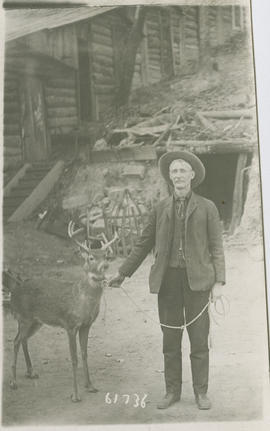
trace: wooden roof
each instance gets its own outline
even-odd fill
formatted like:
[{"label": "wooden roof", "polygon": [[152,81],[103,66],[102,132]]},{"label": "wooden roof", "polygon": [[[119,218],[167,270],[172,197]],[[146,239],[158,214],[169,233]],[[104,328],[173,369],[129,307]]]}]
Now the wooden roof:
[{"label": "wooden roof", "polygon": [[35,32],[46,29],[51,29],[93,17],[107,12],[120,6],[91,6],[93,7],[82,6],[84,7],[36,9],[28,9],[6,10],[5,13],[5,38],[7,42]]}]

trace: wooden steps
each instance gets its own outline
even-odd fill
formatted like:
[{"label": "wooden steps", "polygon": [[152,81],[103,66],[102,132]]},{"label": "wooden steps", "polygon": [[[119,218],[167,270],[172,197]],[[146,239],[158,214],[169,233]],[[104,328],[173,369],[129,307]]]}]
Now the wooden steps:
[{"label": "wooden steps", "polygon": [[31,213],[45,198],[50,191],[62,172],[62,170],[65,162],[59,161],[53,165],[52,163],[42,163],[25,165],[6,186],[4,190],[3,209],[3,218],[4,222],[19,221],[28,217]]}]

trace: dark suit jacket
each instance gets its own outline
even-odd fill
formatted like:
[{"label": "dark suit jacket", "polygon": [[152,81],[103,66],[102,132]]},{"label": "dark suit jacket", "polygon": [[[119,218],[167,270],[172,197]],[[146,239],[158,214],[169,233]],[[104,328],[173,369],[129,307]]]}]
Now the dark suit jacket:
[{"label": "dark suit jacket", "polygon": [[[185,226],[185,247],[186,267],[190,288],[195,291],[204,291],[212,288],[215,282],[221,282],[225,283],[225,265],[222,239],[221,224],[217,208],[213,202],[192,192],[187,208]],[[119,273],[130,277],[136,270],[150,251],[154,248],[154,255],[155,261],[151,268],[149,280],[150,290],[151,293],[158,293],[159,291],[169,262],[170,250],[174,228],[173,216],[174,212],[174,206],[173,195],[160,202],[150,215],[148,223],[130,254],[119,269]]]}]

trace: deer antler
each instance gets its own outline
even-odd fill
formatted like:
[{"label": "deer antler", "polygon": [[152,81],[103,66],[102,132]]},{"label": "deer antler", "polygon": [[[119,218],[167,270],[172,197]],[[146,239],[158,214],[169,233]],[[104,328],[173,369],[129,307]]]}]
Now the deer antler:
[{"label": "deer antler", "polygon": [[80,242],[74,238],[74,235],[81,231],[81,229],[78,229],[78,230],[74,232],[74,222],[71,220],[68,225],[68,234],[71,239],[81,248],[88,253],[89,253],[90,249],[83,243]]},{"label": "deer antler", "polygon": [[[111,247],[109,246],[112,244],[118,239],[119,239],[119,236],[117,232],[116,233],[115,231],[114,236],[111,241],[108,242],[107,240],[104,244],[103,242],[102,249],[103,250],[107,250],[105,249],[110,248],[110,251],[112,251]],[[104,236],[106,239],[105,235]]]},{"label": "deer antler", "polygon": [[[68,225],[68,234],[71,239],[81,248],[88,253],[90,252],[91,248],[87,247],[86,242],[81,242],[77,240],[74,236],[82,231],[85,228],[80,228],[76,230],[74,230],[74,225],[75,225],[74,221],[71,220]],[[103,234],[100,235],[95,237],[94,236],[90,236],[87,238],[94,241],[96,240],[100,241],[102,245],[101,248],[103,250],[107,250],[105,249],[109,248],[111,253],[113,252],[110,246],[112,243],[116,241],[119,237],[116,231],[112,240],[108,242],[105,235]]]}]

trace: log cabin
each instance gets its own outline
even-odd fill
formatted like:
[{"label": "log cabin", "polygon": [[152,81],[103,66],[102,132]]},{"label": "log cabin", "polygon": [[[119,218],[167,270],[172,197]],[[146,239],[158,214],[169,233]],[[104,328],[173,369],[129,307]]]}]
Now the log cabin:
[{"label": "log cabin", "polygon": [[[29,162],[33,163],[48,160],[53,152],[53,147],[57,137],[70,135],[84,122],[94,122],[102,119],[107,109],[115,105],[121,77],[119,67],[126,39],[133,22],[135,7],[119,6],[109,7],[79,7],[55,9],[18,9],[6,11],[6,33],[4,87],[4,170]],[[164,79],[190,72],[198,69],[201,51],[206,38],[211,46],[222,45],[236,33],[245,29],[245,8],[240,6],[152,6],[147,9],[141,41],[137,50],[132,83],[132,90]]]},{"label": "log cabin", "polygon": [[[4,170],[16,172],[21,168],[18,175],[23,175],[26,166],[35,164],[39,171],[51,158],[58,141],[74,141],[77,131],[85,124],[96,124],[106,116],[106,111],[117,107],[117,97],[121,81],[121,64],[126,42],[134,21],[136,7],[118,6],[107,7],[77,7],[67,8],[10,10],[6,11],[6,34],[4,88]],[[163,80],[196,72],[199,68],[207,46],[215,48],[223,46],[236,34],[245,32],[248,12],[245,7],[237,5],[223,6],[149,6],[146,13],[140,42],[136,51],[132,81],[131,91]],[[225,156],[230,159],[231,172],[228,193],[228,200],[233,200],[234,191],[239,189],[239,182],[235,176],[250,159],[253,148],[246,146],[243,151]],[[211,164],[214,159],[220,157],[209,151],[209,147],[199,152],[206,165]],[[29,201],[24,206],[24,216],[30,213],[31,205]],[[222,214],[223,218],[231,220],[233,205],[230,205],[229,214]],[[10,221],[18,221],[22,214],[15,211]],[[217,201],[214,195],[219,189],[211,190],[211,199]],[[56,167],[57,176],[61,168]],[[40,197],[40,191],[36,191],[36,195]]]}]

